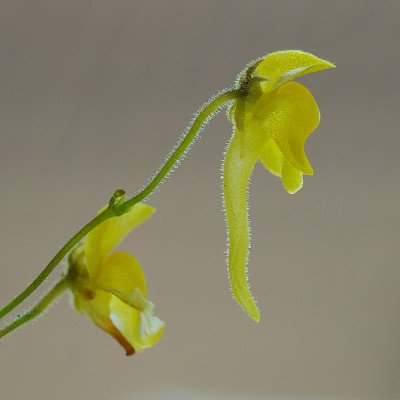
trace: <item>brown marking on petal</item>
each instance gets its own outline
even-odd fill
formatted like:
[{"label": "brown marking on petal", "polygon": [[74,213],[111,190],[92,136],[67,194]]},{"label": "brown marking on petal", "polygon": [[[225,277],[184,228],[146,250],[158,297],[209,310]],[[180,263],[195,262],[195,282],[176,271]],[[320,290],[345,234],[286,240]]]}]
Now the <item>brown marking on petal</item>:
[{"label": "brown marking on petal", "polygon": [[82,297],[83,297],[87,300],[91,300],[95,299],[96,295],[95,291],[87,288],[85,288],[82,292]]},{"label": "brown marking on petal", "polygon": [[[88,307],[85,311],[95,324],[104,331],[109,334],[116,339],[121,346],[125,349],[127,356],[132,355],[136,352],[134,348],[123,335],[120,331],[114,324],[109,317],[99,314],[98,310],[90,305],[91,303],[90,301],[84,303],[88,305]],[[88,291],[95,294],[93,290],[88,289]]]},{"label": "brown marking on petal", "polygon": [[136,352],[134,348],[127,340],[114,324],[113,324],[110,319],[109,321],[103,321],[100,323],[96,323],[99,327],[108,333],[117,340],[120,345],[125,349],[127,357],[128,356],[132,355]]},{"label": "brown marking on petal", "polygon": [[108,332],[118,341],[118,343],[125,349],[127,357],[128,356],[132,355],[136,352],[135,351],[134,347],[130,344],[122,334],[113,324],[112,326],[113,329]]}]

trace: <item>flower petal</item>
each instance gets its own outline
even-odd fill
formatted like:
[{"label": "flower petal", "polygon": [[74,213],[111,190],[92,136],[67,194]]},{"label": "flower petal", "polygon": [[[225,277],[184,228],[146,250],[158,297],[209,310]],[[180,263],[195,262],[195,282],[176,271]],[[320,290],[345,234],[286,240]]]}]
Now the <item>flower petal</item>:
[{"label": "flower petal", "polygon": [[88,234],[86,242],[86,260],[89,275],[92,281],[96,280],[100,273],[101,269],[110,253],[125,237],[128,233],[150,217],[156,210],[152,207],[143,203],[139,203],[134,206],[132,210],[121,216],[113,217],[103,222]]},{"label": "flower petal", "polygon": [[303,173],[286,160],[284,160],[282,171],[282,182],[286,191],[290,194],[294,194],[302,188],[303,184]]},{"label": "flower petal", "polygon": [[[130,254],[125,252],[120,251],[118,252],[114,252],[107,260],[103,267],[96,284],[96,288],[107,291],[114,294],[120,293],[120,297],[126,296],[138,288],[142,296],[146,296],[146,281],[144,273],[138,261]],[[140,309],[140,298],[138,298],[136,308]]]},{"label": "flower petal", "polygon": [[303,173],[285,159],[279,147],[273,139],[268,139],[260,153],[259,158],[265,167],[273,174],[279,177],[281,177],[284,187],[289,194],[294,194],[302,188],[303,182]]},{"label": "flower petal", "polygon": [[146,280],[142,269],[139,263],[133,256],[128,253],[122,252],[114,252],[107,260],[102,270],[97,282],[97,288],[108,293],[113,295],[110,301],[110,318],[113,323],[135,350],[140,351],[153,345],[159,340],[165,327],[164,322],[154,315],[154,304],[145,299],[146,293]]},{"label": "flower petal", "polygon": [[112,295],[108,293],[100,291],[92,292],[93,298],[88,292],[88,296],[85,296],[81,293],[75,293],[74,297],[75,307],[81,312],[87,315],[96,325],[116,339],[121,346],[125,349],[127,355],[131,355],[134,354],[135,350],[131,344],[114,324],[110,318],[110,304],[112,297]]},{"label": "flower petal", "polygon": [[313,171],[304,151],[305,140],[319,124],[320,116],[318,107],[311,93],[301,84],[294,82],[290,82],[279,88],[276,95],[271,98],[257,117],[263,125],[265,133],[270,138],[274,139],[286,159],[304,174],[312,175]]},{"label": "flower petal", "polygon": [[274,175],[281,177],[282,175],[282,170],[284,158],[282,153],[279,147],[276,143],[276,141],[272,139],[268,139],[264,145],[259,155],[259,159],[268,170]]},{"label": "flower petal", "polygon": [[309,53],[299,50],[286,50],[268,54],[264,58],[258,65],[256,69],[257,75],[267,80],[261,84],[264,93],[269,93],[279,86],[299,76],[306,74],[315,72],[326,69],[335,67],[333,64],[325,60],[319,58]]},{"label": "flower petal", "polygon": [[237,130],[233,135],[225,156],[223,168],[223,182],[225,209],[229,241],[228,250],[228,264],[232,291],[235,298],[249,316],[258,322],[260,318],[259,312],[249,289],[247,277],[247,264],[250,240],[249,235],[249,230],[247,196],[247,189],[250,176],[258,157],[258,153],[257,146],[252,150],[249,144],[243,136],[250,132],[245,132]]},{"label": "flower petal", "polygon": [[141,312],[129,306],[113,295],[110,305],[111,312],[110,317],[112,321],[118,329],[134,348],[139,352],[156,344],[161,337],[165,328],[165,323],[153,314],[153,309],[145,312]]}]

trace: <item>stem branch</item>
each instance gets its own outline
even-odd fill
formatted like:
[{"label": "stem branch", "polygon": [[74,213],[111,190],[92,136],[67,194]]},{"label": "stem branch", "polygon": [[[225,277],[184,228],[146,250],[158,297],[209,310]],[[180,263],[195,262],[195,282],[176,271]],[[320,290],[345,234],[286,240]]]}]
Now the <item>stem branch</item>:
[{"label": "stem branch", "polygon": [[0,339],[17,328],[25,324],[38,316],[49,307],[54,300],[63,292],[69,287],[69,278],[70,277],[66,276],[59,281],[33,308],[0,330]]}]

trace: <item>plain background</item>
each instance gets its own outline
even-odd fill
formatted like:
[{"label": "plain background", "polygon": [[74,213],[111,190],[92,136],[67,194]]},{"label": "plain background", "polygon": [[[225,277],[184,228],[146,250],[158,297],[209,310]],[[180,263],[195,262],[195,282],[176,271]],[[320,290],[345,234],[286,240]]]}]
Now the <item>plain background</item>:
[{"label": "plain background", "polygon": [[[335,62],[338,68],[300,78],[314,94],[322,113],[321,125],[307,142],[307,152],[316,172],[314,177],[306,177],[304,187],[295,197],[285,193],[279,181],[258,165],[253,176],[250,192],[253,240],[249,267],[252,290],[261,308],[262,321],[255,325],[231,299],[225,262],[225,231],[220,192],[220,164],[232,129],[223,112],[213,120],[183,164],[149,201],[159,210],[156,216],[128,237],[121,248],[132,251],[141,262],[148,278],[149,297],[168,326],[161,343],[144,353],[128,359],[116,343],[71,308],[65,296],[44,318],[0,342],[0,400],[29,399],[142,399],[148,390],[160,399],[176,390],[190,392],[251,394],[293,396],[400,398],[400,265],[399,261],[400,147],[400,1],[60,1],[0,1],[0,181],[1,185],[0,230],[1,278],[0,303],[5,304],[28,284],[61,246],[80,227],[94,215],[118,186],[132,193],[142,187],[167,154],[200,105],[219,90],[232,84],[237,73],[251,60],[274,50],[299,48]],[[60,266],[45,284],[50,285],[62,272]]]}]

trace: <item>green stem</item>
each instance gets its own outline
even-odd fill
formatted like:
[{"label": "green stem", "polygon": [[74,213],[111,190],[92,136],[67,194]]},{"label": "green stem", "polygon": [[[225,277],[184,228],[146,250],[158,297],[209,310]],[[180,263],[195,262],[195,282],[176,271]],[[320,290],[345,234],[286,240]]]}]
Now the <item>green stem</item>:
[{"label": "green stem", "polygon": [[38,316],[50,306],[53,301],[65,291],[69,286],[69,278],[70,277],[66,276],[59,281],[33,308],[0,330],[0,338],[5,336],[17,328],[25,324]]},{"label": "green stem", "polygon": [[21,303],[36,290],[36,289],[47,277],[59,263],[78,242],[84,238],[87,233],[88,233],[103,221],[115,215],[112,209],[106,209],[104,212],[98,215],[74,235],[60,250],[52,259],[43,270],[27,288],[1,310],[0,311],[0,317],[1,319]]},{"label": "green stem", "polygon": [[98,215],[76,233],[60,250],[43,270],[28,287],[0,311],[0,319],[9,313],[35,291],[38,286],[42,283],[73,247],[98,225],[109,218],[122,215],[128,212],[139,202],[143,200],[151,194],[173,168],[176,163],[187,150],[190,145],[195,138],[206,121],[211,115],[227,102],[240,96],[239,90],[232,90],[224,92],[216,97],[203,108],[199,113],[181,143],[177,146],[163,166],[146,187],[135,196],[121,204],[108,208]]},{"label": "green stem", "polygon": [[166,176],[173,168],[176,163],[187,150],[188,148],[210,116],[228,101],[236,99],[241,95],[239,90],[230,90],[223,93],[216,97],[203,108],[198,114],[186,135],[179,145],[175,149],[171,155],[149,184],[139,193],[116,208],[119,216],[129,211],[134,205],[148,197],[153,192]]},{"label": "green stem", "polygon": [[81,240],[93,229],[102,222],[111,217],[115,216],[113,209],[107,209],[94,218],[74,235],[60,250],[50,261],[43,270],[27,288],[1,310],[0,311],[0,318],[2,318],[20,304],[37,289],[38,286],[49,276],[51,272],[77,243]]}]

